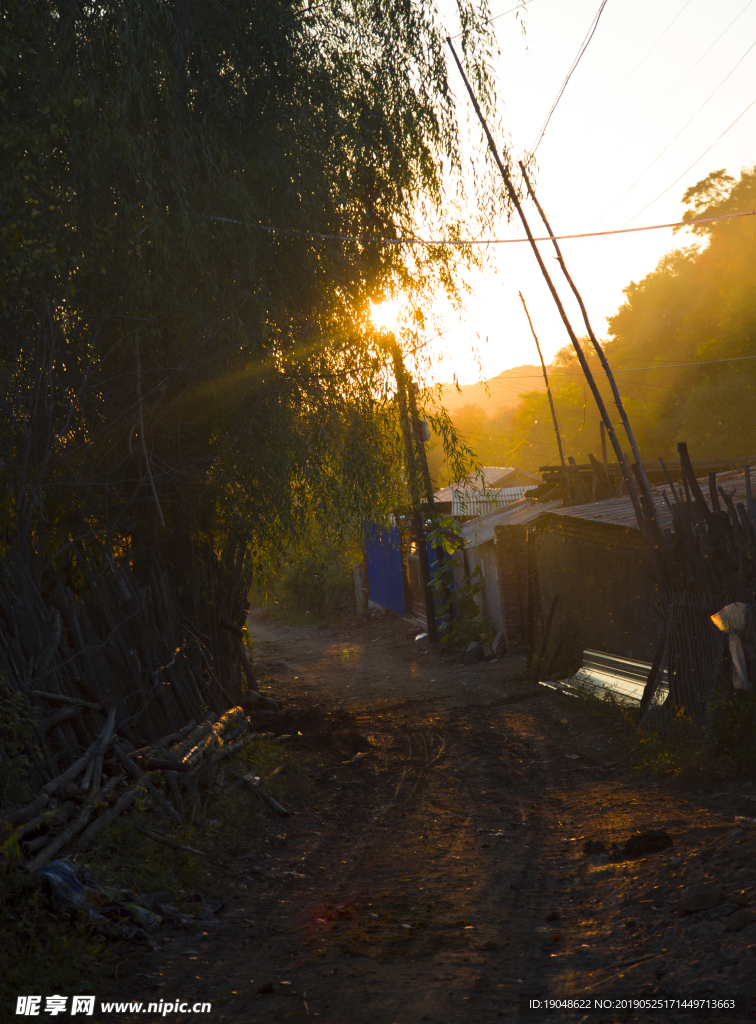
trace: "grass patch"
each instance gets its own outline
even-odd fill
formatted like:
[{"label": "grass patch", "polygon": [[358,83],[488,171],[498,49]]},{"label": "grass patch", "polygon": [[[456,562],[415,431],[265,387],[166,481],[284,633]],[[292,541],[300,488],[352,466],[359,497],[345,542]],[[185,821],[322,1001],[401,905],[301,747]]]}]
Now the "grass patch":
[{"label": "grass patch", "polygon": [[567,696],[579,702],[581,711],[588,717],[599,721],[614,734],[614,738],[620,738],[623,742],[632,744],[638,742],[639,736],[637,729],[639,718],[639,709],[631,704],[626,703],[609,691],[599,694],[591,686],[577,682]]},{"label": "grass patch", "polygon": [[711,705],[709,725],[704,737],[694,736],[691,722],[683,709],[679,710],[672,725],[664,735],[658,732],[644,732],[639,729],[640,711],[638,707],[622,703],[612,695],[599,696],[588,686],[576,686],[570,695],[580,701],[582,711],[591,718],[598,719],[622,745],[622,754],[634,756],[632,771],[637,774],[676,781],[686,785],[719,784],[742,781],[744,776],[756,775],[756,694],[742,692],[735,697],[718,696]]},{"label": "grass patch", "polygon": [[742,781],[743,777],[756,773],[756,694],[741,692],[734,697],[718,697],[711,706],[710,725],[703,740],[690,737],[689,730],[684,728],[684,714],[681,728],[663,736],[656,733],[639,737],[642,756],[637,769],[659,777],[673,778],[686,783],[725,783]]},{"label": "grass patch", "polygon": [[353,616],[353,612],[347,614],[335,611],[322,613],[292,609],[274,603],[266,606],[269,619],[276,623],[291,626],[305,626],[321,628],[327,628],[338,625],[346,618]]}]

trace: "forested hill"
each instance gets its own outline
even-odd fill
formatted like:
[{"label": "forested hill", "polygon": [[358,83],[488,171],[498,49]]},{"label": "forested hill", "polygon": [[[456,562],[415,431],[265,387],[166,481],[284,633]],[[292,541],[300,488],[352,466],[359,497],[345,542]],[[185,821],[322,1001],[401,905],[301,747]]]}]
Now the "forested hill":
[{"label": "forested hill", "polygon": [[[679,440],[687,440],[694,458],[756,455],[756,216],[694,226],[695,242],[667,253],[651,273],[624,289],[626,300],[610,321],[605,347],[644,457],[672,456]],[[485,408],[453,408],[455,423],[483,464],[516,465],[529,471],[558,459],[554,430],[545,394],[535,389],[520,399],[515,409],[490,416]],[[600,452],[599,418],[572,349],[564,349],[554,361],[552,381],[566,452],[582,462],[588,452]],[[756,209],[756,166],[745,169],[737,180],[718,169],[685,191],[686,220]],[[608,409],[614,409],[607,387],[603,387]]]},{"label": "forested hill", "polygon": [[507,410],[512,411],[516,409],[522,393],[532,391],[545,391],[541,367],[527,364],[505,370],[484,382],[460,385],[444,384],[443,403],[450,412],[458,411],[467,405],[474,405],[485,411],[489,417],[498,415]]}]

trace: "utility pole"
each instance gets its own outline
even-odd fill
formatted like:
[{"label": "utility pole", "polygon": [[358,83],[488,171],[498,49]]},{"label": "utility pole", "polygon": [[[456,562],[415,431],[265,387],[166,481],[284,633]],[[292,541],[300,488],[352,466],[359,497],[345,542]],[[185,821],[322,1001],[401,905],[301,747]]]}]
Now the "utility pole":
[{"label": "utility pole", "polygon": [[653,531],[645,517],[628,463],[624,455],[601,394],[563,305],[536,243],[518,195],[512,183],[508,170],[501,159],[486,121],[450,37],[446,38],[487,140],[489,148],[502,176],[510,200],[518,214],[542,274],[554,301],[601,415],[621,469],[638,524],[645,541],[652,567],[656,576],[660,576],[659,568],[658,545]]},{"label": "utility pole", "polygon": [[[421,422],[418,413],[416,397],[419,385],[409,379],[408,400],[417,453],[425,489],[427,504],[430,510],[430,514],[435,526],[435,499],[428,464],[425,443],[428,438],[424,436]],[[436,545],[435,550],[439,569],[444,565],[444,551],[442,545]],[[445,606],[449,607],[450,594],[446,581],[442,579],[443,598]],[[446,628],[447,623],[442,621],[442,630]]]},{"label": "utility pole", "polygon": [[[415,409],[414,396],[411,388],[407,387],[407,376],[400,347],[393,336],[390,345],[397,385],[397,395],[400,411],[405,452],[405,462],[412,506],[412,517],[415,535],[425,601],[427,628],[429,642],[437,644],[438,638],[434,604],[424,522],[420,509],[421,503],[418,482],[419,477],[416,454],[424,465],[423,475],[430,485],[430,479],[424,449],[416,453],[416,446],[412,443],[415,432],[410,416],[410,408]],[[413,419],[417,419],[415,411]]]},{"label": "utility pole", "polygon": [[416,448],[426,496],[427,503],[433,513],[435,509],[435,501],[426,453],[425,444],[426,439],[423,435],[422,426],[418,413],[416,395],[418,388],[417,382],[412,382],[408,375],[408,402]]},{"label": "utility pole", "polygon": [[539,342],[525,301],[521,291],[518,291],[537,349],[540,360],[555,431],[559,455],[564,475],[566,490],[566,506],[572,506],[572,490],[569,472],[566,464],[560,430],[558,424],[555,406],[550,386],[546,368]]}]

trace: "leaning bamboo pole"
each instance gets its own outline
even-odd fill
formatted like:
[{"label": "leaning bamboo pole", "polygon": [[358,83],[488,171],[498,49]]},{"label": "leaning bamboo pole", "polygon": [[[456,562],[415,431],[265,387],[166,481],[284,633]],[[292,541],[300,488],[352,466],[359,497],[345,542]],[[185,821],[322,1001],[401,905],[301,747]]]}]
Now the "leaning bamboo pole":
[{"label": "leaning bamboo pole", "polygon": [[540,360],[554,427],[559,455],[564,475],[566,491],[566,505],[572,505],[572,488],[563,448],[561,433],[558,422],[555,405],[546,368],[539,341],[533,325],[527,305],[521,291],[518,291],[536,346]]},{"label": "leaning bamboo pole", "polygon": [[636,518],[647,548],[653,571],[659,577],[658,549],[651,529],[643,511],[630,469],[597,384],[562,303],[561,299],[540,253],[518,195],[514,187],[508,170],[502,161],[485,118],[450,37],[447,41],[476,113],[487,140],[489,149],[500,171],[510,200],[518,214],[542,274],[551,294],[584,373],[605,426],[623,476]]},{"label": "leaning bamboo pole", "polygon": [[578,304],[588,335],[609,383],[614,401],[636,461],[634,467],[642,495],[646,500],[648,514],[653,526],[653,530],[656,535],[655,543],[659,543],[661,539],[649,483],[638,447],[613,373],[603,350],[594,332],[582,297],[567,267],[558,242],[532,185],[524,163],[520,160],[519,165],[529,194],[553,243],[559,265]]}]

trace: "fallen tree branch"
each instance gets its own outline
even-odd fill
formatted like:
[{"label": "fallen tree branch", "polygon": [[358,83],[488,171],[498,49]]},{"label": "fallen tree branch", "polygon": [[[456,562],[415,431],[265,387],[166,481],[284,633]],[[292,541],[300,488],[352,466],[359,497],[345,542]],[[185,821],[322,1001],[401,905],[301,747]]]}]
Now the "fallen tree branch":
[{"label": "fallen tree branch", "polygon": [[145,773],[124,793],[116,803],[97,818],[84,832],[77,843],[77,849],[84,850],[101,830],[131,805],[140,793],[146,788],[150,773]]},{"label": "fallen tree branch", "polygon": [[167,770],[181,772],[188,772],[192,770],[190,766],[181,761],[163,760],[157,760],[147,759],[145,762],[146,769],[150,771],[155,770]]},{"label": "fallen tree branch", "polygon": [[79,715],[84,709],[80,706],[68,706],[56,710],[44,716],[42,724],[42,732],[44,733],[56,726]]},{"label": "fallen tree branch", "polygon": [[[175,746],[171,753],[175,756],[181,759],[199,743],[211,730],[214,723],[214,716],[210,715],[191,731],[188,736]],[[161,745],[164,745],[161,740]],[[149,749],[156,744],[153,744]]]},{"label": "fallen tree branch", "polygon": [[[44,845],[30,863],[30,869],[35,870],[54,856],[76,837],[75,850],[85,850],[98,833],[130,806],[143,790],[148,791],[156,804],[181,823],[182,815],[151,781],[152,771],[165,771],[177,802],[183,803],[177,781],[183,780],[195,804],[199,795],[192,777],[234,754],[253,739],[269,738],[272,734],[249,734],[250,723],[241,707],[234,707],[216,720],[213,714],[198,726],[191,722],[182,729],[130,754],[124,749],[123,741],[115,732],[115,707],[109,710],[104,728],[85,753],[55,779],[47,783],[39,797],[24,807],[10,812],[6,817],[12,825],[21,825],[18,839],[51,822],[50,813],[41,813],[48,806],[51,795],[83,774],[79,787],[92,789],[75,817],[59,835],[52,837],[41,835],[32,841],[32,849]],[[114,756],[108,760],[109,770],[117,769],[118,761],[132,778],[132,783],[116,803],[91,820],[98,806],[113,790],[120,780],[119,776],[112,777],[98,793],[106,752],[111,745]],[[247,780],[265,803],[281,816],[289,816],[289,812],[255,782],[253,776]],[[79,713],[86,701],[70,705],[71,714]],[[178,746],[172,752],[166,744],[176,741]],[[186,750],[181,760],[179,753]],[[138,764],[133,754],[141,759]]]},{"label": "fallen tree branch", "polygon": [[273,810],[281,817],[288,817],[292,814],[281,806],[273,797],[260,787],[260,778],[252,773],[243,776],[234,783],[234,786],[246,783],[251,786],[254,792]]},{"label": "fallen tree branch", "polygon": [[180,730],[170,734],[154,742],[142,747],[129,752],[129,756],[132,757],[144,755],[154,748],[162,746],[166,747],[173,743],[179,742],[184,739],[197,727],[195,721],[192,720]]},{"label": "fallen tree branch", "polygon": [[49,803],[50,797],[47,793],[43,793],[30,803],[4,814],[4,820],[13,825],[17,825],[29,820],[32,818]]},{"label": "fallen tree branch", "polygon": [[[78,776],[87,766],[99,749],[99,744],[108,727],[110,720],[110,714],[104,729],[91,745],[86,752],[65,771],[60,775],[43,786],[42,793],[51,796],[62,786],[75,780]],[[108,736],[112,731],[112,724],[108,733]],[[112,708],[111,712],[114,717],[115,712]]]},{"label": "fallen tree branch", "polygon": [[140,777],[142,773],[139,768],[130,756],[116,743],[113,748],[116,756],[127,769],[133,777],[138,778]]},{"label": "fallen tree branch", "polygon": [[[108,781],[101,791],[92,794],[83,805],[78,816],[55,838],[50,841],[42,850],[28,865],[28,869],[32,872],[50,860],[80,832],[87,824],[95,808],[96,803],[106,798],[119,782],[119,778],[115,777]],[[94,823],[96,825],[105,815],[101,815]]]},{"label": "fallen tree branch", "polygon": [[[53,810],[47,810],[20,827],[16,832],[16,839],[20,841],[40,825],[45,825],[50,828],[66,824],[78,807],[74,801],[67,801]],[[50,835],[46,835],[43,842],[36,841],[38,849],[50,839]],[[32,852],[31,846],[28,852]]]},{"label": "fallen tree branch", "polygon": [[235,726],[239,723],[243,724],[247,723],[246,715],[243,708],[239,706],[230,709],[215,722],[211,724],[209,729],[196,745],[185,753],[183,760],[184,764],[193,768],[201,764],[208,753],[220,750],[223,745],[223,735],[226,730]]},{"label": "fallen tree branch", "polygon": [[[223,759],[234,754],[249,742],[249,737],[245,736],[235,742],[226,744],[224,746],[210,754],[206,761],[198,763],[197,769],[211,766]],[[249,727],[249,723],[247,723],[245,729]]]},{"label": "fallen tree branch", "polygon": [[33,817],[19,827],[16,831],[16,838],[19,842],[28,834],[34,831],[40,825],[44,824],[51,819],[46,816],[54,813],[48,810]]},{"label": "fallen tree branch", "polygon": [[248,729],[250,724],[248,720],[229,733],[225,740],[225,745],[231,744],[234,741]]},{"label": "fallen tree branch", "polygon": [[103,710],[102,705],[98,703],[89,702],[79,698],[61,694],[54,694],[46,691],[32,690],[29,695],[52,702],[55,702],[70,705],[82,709],[99,711]]},{"label": "fallen tree branch", "polygon": [[98,790],[100,786],[105,751],[113,738],[113,733],[115,725],[115,708],[111,708],[108,714],[105,727],[98,743],[98,747],[94,755],[92,763],[93,767],[91,783],[93,789]]},{"label": "fallen tree branch", "polygon": [[137,823],[136,829],[152,840],[177,850],[204,856],[205,852],[175,842],[149,829],[141,823]]},{"label": "fallen tree branch", "polygon": [[154,800],[169,814],[180,824],[182,820],[181,817],[173,806],[157,789],[151,779],[147,781],[147,789]]}]

